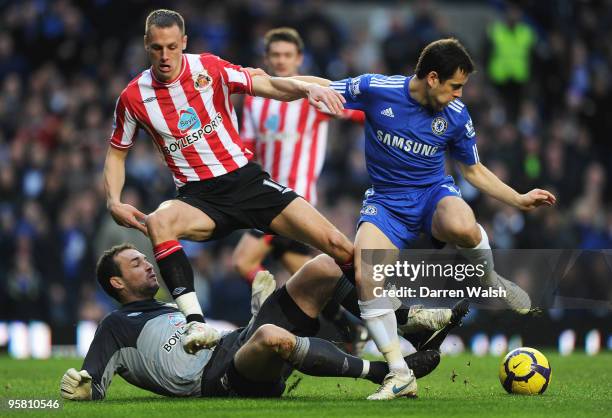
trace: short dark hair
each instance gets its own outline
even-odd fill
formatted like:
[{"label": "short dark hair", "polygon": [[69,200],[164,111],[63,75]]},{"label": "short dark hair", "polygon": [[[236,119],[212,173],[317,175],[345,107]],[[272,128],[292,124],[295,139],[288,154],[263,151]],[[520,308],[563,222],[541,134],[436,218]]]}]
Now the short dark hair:
[{"label": "short dark hair", "polygon": [[451,78],[458,69],[467,74],[473,73],[475,66],[469,54],[463,45],[455,38],[439,39],[431,43],[424,48],[420,55],[415,69],[416,75],[419,79],[423,79],[432,71],[436,72],[441,83]]},{"label": "short dark hair", "polygon": [[171,26],[177,25],[179,29],[184,36],[185,32],[185,25],[183,17],[177,12],[172,10],[164,9],[158,9],[153,11],[147,16],[145,26],[145,35],[148,34],[151,26],[156,26],[162,28],[173,27]]},{"label": "short dark hair", "polygon": [[289,27],[280,27],[273,29],[269,30],[264,36],[264,45],[266,53],[269,52],[270,44],[279,41],[283,41],[295,44],[297,48],[299,53],[302,53],[304,48],[304,44],[302,39],[298,32],[294,29]]},{"label": "short dark hair", "polygon": [[128,249],[136,249],[135,245],[128,243],[121,243],[123,244],[116,245],[105,251],[98,261],[96,267],[96,274],[98,282],[105,292],[114,299],[120,302],[118,290],[110,284],[110,279],[115,276],[122,277],[122,273],[120,267],[114,257],[121,252]]}]

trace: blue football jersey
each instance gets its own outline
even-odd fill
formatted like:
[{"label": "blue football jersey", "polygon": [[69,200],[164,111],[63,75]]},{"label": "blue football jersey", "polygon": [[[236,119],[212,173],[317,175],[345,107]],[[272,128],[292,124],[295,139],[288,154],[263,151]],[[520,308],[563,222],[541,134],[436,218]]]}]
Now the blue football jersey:
[{"label": "blue football jersey", "polygon": [[453,158],[467,165],[479,163],[475,132],[470,116],[464,104],[458,99],[454,100],[440,112],[435,113],[425,108],[409,95],[409,77],[399,75],[389,76],[374,74],[365,74],[357,77],[332,82],[331,87],[343,95],[346,100],[345,108],[362,110],[366,113],[365,132],[365,152],[367,168],[374,187],[385,188],[420,187],[434,184],[442,180],[445,175],[445,152],[448,150]]}]

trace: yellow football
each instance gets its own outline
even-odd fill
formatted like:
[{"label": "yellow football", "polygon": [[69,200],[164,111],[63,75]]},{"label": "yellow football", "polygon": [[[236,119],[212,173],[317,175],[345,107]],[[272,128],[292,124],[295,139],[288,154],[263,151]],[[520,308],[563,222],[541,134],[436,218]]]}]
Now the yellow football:
[{"label": "yellow football", "polygon": [[550,365],[547,359],[542,353],[535,349],[527,347],[521,347],[510,352],[506,355],[501,364],[499,370],[499,378],[502,385],[508,393],[528,395],[541,394],[545,392],[551,382],[552,373]]}]

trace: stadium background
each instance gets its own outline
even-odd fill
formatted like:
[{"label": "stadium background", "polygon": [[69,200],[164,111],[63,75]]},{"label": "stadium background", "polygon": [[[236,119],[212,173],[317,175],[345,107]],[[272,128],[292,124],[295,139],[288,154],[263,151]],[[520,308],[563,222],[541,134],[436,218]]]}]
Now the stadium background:
[{"label": "stadium background", "polygon": [[[267,29],[280,25],[296,27],[305,39],[306,57],[303,73],[337,79],[366,72],[410,74],[420,49],[431,40],[451,35],[463,40],[477,63],[478,72],[472,76],[462,98],[470,110],[477,131],[480,157],[491,170],[519,191],[545,186],[558,195],[558,207],[525,214],[485,197],[459,179],[463,195],[476,212],[496,248],[612,248],[612,209],[609,177],[612,167],[612,117],[612,1],[530,0],[510,5],[501,1],[327,2],[319,1],[239,0],[196,2],[31,0],[0,2],[0,319],[6,331],[7,321],[43,321],[51,326],[54,345],[75,344],[75,323],[84,320],[99,321],[115,304],[95,285],[94,266],[99,253],[112,244],[128,240],[149,251],[150,245],[142,235],[116,226],[106,211],[101,175],[115,101],[127,81],[148,66],[142,45],[144,18],[155,7],[171,7],[181,12],[186,20],[189,52],[210,51],[242,66],[262,66],[262,36]],[[348,236],[352,238],[362,196],[369,183],[363,160],[363,129],[340,121],[332,123],[327,159],[319,185],[319,209]],[[232,270],[231,253],[239,234],[219,242],[186,244],[196,275],[196,286],[206,315],[243,325],[249,318],[249,288]],[[500,312],[473,312],[460,334],[467,342],[476,332],[518,334],[533,344],[556,345],[560,331],[573,328],[581,345],[586,331],[597,327],[608,338],[612,316],[609,310],[559,310],[525,322]],[[148,212],[175,193],[170,174],[159,159],[147,137],[142,132],[128,159],[124,200]],[[530,71],[512,82],[489,70],[495,44],[487,29],[519,16],[523,33],[534,42],[521,51]],[[584,294],[588,285],[578,279],[569,285],[574,295]],[[6,336],[0,330],[0,350],[5,350]],[[602,300],[612,299],[609,284]]]}]

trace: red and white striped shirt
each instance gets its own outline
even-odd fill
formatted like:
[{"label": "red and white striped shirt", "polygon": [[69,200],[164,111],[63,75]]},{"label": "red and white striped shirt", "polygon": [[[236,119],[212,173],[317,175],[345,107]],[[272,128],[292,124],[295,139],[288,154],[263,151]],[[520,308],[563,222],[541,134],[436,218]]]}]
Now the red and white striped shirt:
[{"label": "red and white striped shirt", "polygon": [[168,83],[158,81],[150,69],[146,70],[129,83],[120,96],[116,105],[112,135],[110,141],[111,146],[120,149],[129,149],[132,145],[139,126],[143,128],[150,134],[172,172],[177,188],[191,181],[198,181],[222,175],[246,165],[252,154],[243,144],[239,135],[236,113],[230,100],[230,95],[236,93],[252,94],[252,79],[247,71],[214,55],[206,54],[184,54],[181,72],[177,79]]},{"label": "red and white striped shirt", "polygon": [[[294,190],[312,204],[316,204],[317,196],[316,183],[322,169],[326,153],[329,115],[318,110],[309,104],[306,98],[287,103],[265,98],[246,96],[243,111],[243,124],[241,133],[244,144],[254,152],[258,161],[273,180]],[[355,121],[363,123],[363,112],[345,109],[345,116]]]}]

